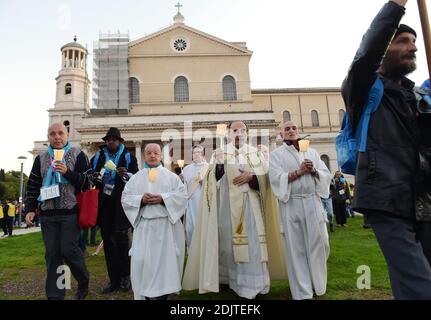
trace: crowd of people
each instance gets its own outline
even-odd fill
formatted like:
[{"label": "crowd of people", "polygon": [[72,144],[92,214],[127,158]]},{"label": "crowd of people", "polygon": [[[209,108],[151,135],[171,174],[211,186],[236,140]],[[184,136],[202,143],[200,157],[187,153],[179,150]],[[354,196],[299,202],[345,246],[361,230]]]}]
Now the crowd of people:
[{"label": "crowd of people", "polygon": [[[257,147],[248,144],[248,128],[243,121],[230,122],[227,144],[215,150],[206,162],[204,148],[198,144],[191,150],[193,162],[175,174],[162,165],[162,151],[160,145],[152,143],[146,145],[143,153],[144,167],[139,171],[136,157],[128,151],[118,128],[111,128],[102,139],[105,143],[90,161],[84,152],[69,143],[67,130],[62,124],[54,123],[48,129],[49,150],[36,157],[28,182],[26,200],[26,222],[32,226],[36,216],[40,216],[47,268],[46,293],[48,299],[64,299],[66,289],[57,287],[57,267],[66,263],[78,283],[76,300],[87,297],[90,278],[79,243],[82,236],[78,223],[77,193],[86,188],[86,175],[95,176],[99,197],[98,225],[101,231],[109,282],[101,293],[109,294],[118,290],[133,290],[135,299],[166,299],[170,294],[185,290],[197,290],[201,293],[216,292],[229,288],[242,298],[254,299],[269,292],[271,280],[287,280],[293,299],[310,299],[325,294],[327,285],[327,260],[329,256],[328,223],[330,231],[334,231],[333,214],[337,226],[346,226],[347,216],[354,217],[353,210],[363,213],[367,221],[364,225],[373,229],[388,265],[393,294],[396,299],[431,299],[431,213],[427,185],[418,178],[430,176],[428,171],[418,172],[417,160],[428,161],[430,145],[426,112],[418,112],[412,84],[405,76],[414,70],[416,33],[412,28],[399,24],[404,13],[407,0],[390,0],[377,15],[365,35],[342,87],[342,92],[348,114],[355,130],[370,88],[377,78],[382,79],[385,88],[381,105],[372,117],[369,128],[367,150],[359,155],[354,189],[338,170],[333,177],[315,149],[301,150],[297,124],[291,120],[281,124],[282,145],[269,153],[263,146]],[[55,150],[64,150],[63,159],[55,160]],[[186,249],[188,258],[184,267]]]}]

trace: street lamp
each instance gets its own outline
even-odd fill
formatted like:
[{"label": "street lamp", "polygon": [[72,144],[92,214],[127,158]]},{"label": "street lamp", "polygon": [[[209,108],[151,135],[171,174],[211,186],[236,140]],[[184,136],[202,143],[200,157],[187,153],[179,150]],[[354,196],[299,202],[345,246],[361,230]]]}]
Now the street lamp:
[{"label": "street lamp", "polygon": [[23,165],[27,157],[23,156],[19,156],[18,159],[19,160],[21,165],[20,180],[20,188],[19,207],[19,225],[21,228],[22,218],[22,211],[23,193]]}]

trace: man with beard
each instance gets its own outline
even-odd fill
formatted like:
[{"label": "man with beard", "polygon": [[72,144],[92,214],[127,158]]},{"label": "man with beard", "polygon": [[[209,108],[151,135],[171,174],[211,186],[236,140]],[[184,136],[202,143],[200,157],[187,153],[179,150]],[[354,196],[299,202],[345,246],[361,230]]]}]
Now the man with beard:
[{"label": "man with beard", "polygon": [[415,209],[415,202],[418,195],[417,182],[422,173],[420,163],[420,143],[421,139],[414,85],[406,76],[415,70],[416,32],[408,26],[399,23],[405,11],[406,0],[391,0],[382,7],[364,36],[342,87],[342,93],[354,134],[370,90],[378,77],[384,85],[384,93],[379,106],[371,118],[369,125],[366,151],[358,153],[356,172],[355,196],[353,203],[353,209],[364,214],[367,218],[375,234],[387,262],[394,299],[431,299],[431,216],[431,212]]},{"label": "man with beard", "polygon": [[[121,198],[125,183],[131,175],[138,171],[137,160],[125,147],[123,143],[124,141],[118,128],[112,127],[102,139],[105,141],[106,145],[101,146],[101,150],[92,158],[91,162],[93,170],[98,173],[103,172],[95,186],[100,190],[99,197],[99,203],[98,224],[101,229],[101,233],[104,245],[105,257],[110,283],[102,292],[104,294],[109,294],[120,289],[125,292],[129,290],[131,286],[130,281],[130,273],[129,240],[128,231],[131,226],[127,218],[121,205]],[[116,167],[106,165],[110,160]]]}]

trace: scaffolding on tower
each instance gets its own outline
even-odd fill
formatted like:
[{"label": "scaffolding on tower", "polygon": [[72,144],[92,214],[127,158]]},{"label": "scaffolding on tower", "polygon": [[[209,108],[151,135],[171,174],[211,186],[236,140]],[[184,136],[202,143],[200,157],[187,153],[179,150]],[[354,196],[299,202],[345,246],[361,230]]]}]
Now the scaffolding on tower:
[{"label": "scaffolding on tower", "polygon": [[115,33],[99,34],[99,40],[94,42],[93,57],[93,106],[99,111],[105,110],[106,111],[111,110],[119,113],[128,112],[129,104],[128,71],[128,52],[129,34],[119,33]]}]

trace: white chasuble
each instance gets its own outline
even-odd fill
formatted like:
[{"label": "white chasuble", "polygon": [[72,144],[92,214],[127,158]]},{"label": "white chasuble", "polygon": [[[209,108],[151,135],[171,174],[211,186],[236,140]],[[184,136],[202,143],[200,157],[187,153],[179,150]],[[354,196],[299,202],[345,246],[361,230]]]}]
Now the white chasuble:
[{"label": "white chasuble", "polygon": [[[231,144],[227,144],[225,151],[224,174],[218,182],[216,178],[216,165],[213,157],[204,182],[200,207],[193,236],[183,282],[183,289],[192,290],[198,288],[200,293],[211,292],[218,292],[220,283],[229,285],[239,296],[250,299],[254,298],[258,294],[264,294],[269,291],[268,252],[266,238],[265,214],[274,215],[274,212],[269,213],[265,211],[266,200],[271,193],[268,180],[266,163],[261,153],[254,147],[245,145],[238,150]],[[256,176],[260,190],[255,190],[247,184],[238,187],[233,184],[233,179],[241,174],[240,169],[250,172]]]}]

